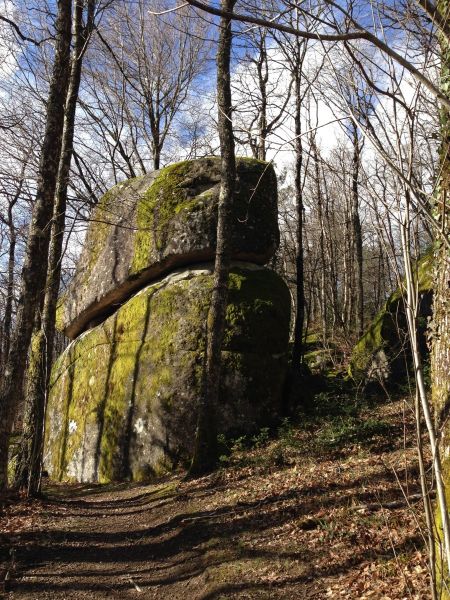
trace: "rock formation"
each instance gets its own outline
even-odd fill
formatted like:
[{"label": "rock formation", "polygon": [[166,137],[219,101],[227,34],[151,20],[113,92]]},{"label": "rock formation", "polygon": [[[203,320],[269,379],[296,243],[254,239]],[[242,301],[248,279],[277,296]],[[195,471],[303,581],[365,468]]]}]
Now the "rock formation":
[{"label": "rock formation", "polygon": [[[220,183],[220,161],[211,157],[200,160],[178,163],[156,172],[118,184],[103,197],[93,215],[85,246],[76,274],[65,295],[58,314],[59,327],[72,339],[91,325],[99,316],[103,321],[105,312],[126,299],[145,284],[178,267],[214,259],[218,198]],[[274,254],[279,242],[277,215],[276,177],[273,169],[264,163],[242,158],[238,163],[238,175],[233,238],[233,255],[237,259],[263,265]]]},{"label": "rock formation", "polygon": [[[220,163],[216,158],[183,162],[116,186],[103,197],[94,213],[76,275],[59,303],[58,324],[73,341],[53,366],[46,424],[45,466],[54,479],[84,481],[141,480],[167,471],[188,460],[192,452],[197,403],[201,388],[205,350],[205,325],[212,290]],[[223,357],[223,371],[218,430],[225,434],[247,432],[271,421],[278,412],[285,373],[290,314],[290,297],[287,287],[277,274],[262,266],[273,255],[278,243],[276,179],[272,167],[257,160],[239,159],[233,240],[233,265],[229,280],[230,289]]]},{"label": "rock formation", "polygon": [[[402,383],[412,361],[408,339],[407,320],[404,304],[404,292],[400,286],[389,297],[353,350],[350,363],[349,374],[357,383],[366,384],[372,382],[378,382],[383,384]],[[432,299],[432,252],[426,254],[418,261],[416,271],[419,300],[419,325],[418,338],[423,359],[429,354],[426,341],[427,321],[431,315]]]}]

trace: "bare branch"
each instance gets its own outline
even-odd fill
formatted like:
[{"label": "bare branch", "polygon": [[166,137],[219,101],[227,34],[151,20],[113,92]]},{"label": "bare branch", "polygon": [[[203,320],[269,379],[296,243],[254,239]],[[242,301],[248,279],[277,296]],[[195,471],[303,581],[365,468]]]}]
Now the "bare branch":
[{"label": "bare branch", "polygon": [[[216,16],[224,16],[241,22],[250,23],[288,33],[297,37],[324,42],[341,41],[348,41],[360,39],[364,39],[368,41],[410,72],[418,81],[424,85],[443,106],[450,110],[450,101],[437,86],[432,83],[423,73],[410,62],[393,49],[386,43],[364,28],[359,25],[351,16],[350,19],[357,31],[345,33],[329,34],[314,33],[297,29],[293,27],[273,22],[253,16],[240,14],[234,12],[228,13],[216,8],[209,6],[198,0],[187,0],[191,6],[199,9]],[[331,1],[330,4],[335,5]]]},{"label": "bare branch", "polygon": [[150,11],[149,9],[148,13],[155,16],[161,16],[181,9],[189,5],[189,4],[190,3],[186,2],[182,4],[172,8],[162,11]]},{"label": "bare branch", "polygon": [[37,41],[23,34],[22,32],[16,23],[15,23],[10,19],[2,15],[0,15],[0,21],[2,21],[10,25],[14,30],[20,39],[23,41],[29,42],[37,46],[41,45],[42,41]]}]

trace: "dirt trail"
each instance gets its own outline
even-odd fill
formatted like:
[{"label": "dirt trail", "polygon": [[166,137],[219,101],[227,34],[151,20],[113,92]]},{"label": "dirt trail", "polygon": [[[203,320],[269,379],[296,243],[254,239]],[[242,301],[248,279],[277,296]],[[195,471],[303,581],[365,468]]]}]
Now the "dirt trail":
[{"label": "dirt trail", "polygon": [[411,494],[418,492],[414,449],[408,441],[413,435],[412,423],[399,422],[400,402],[384,408],[383,418],[399,428],[387,446],[384,438],[368,440],[366,444],[353,444],[324,458],[307,452],[301,443],[277,447],[271,445],[242,453],[235,463],[212,476],[188,483],[176,477],[151,485],[81,486],[55,486],[47,489],[47,500],[11,506],[3,515],[2,542],[13,550],[9,567],[11,582],[4,598],[14,599],[151,598],[180,600],[233,599],[316,599],[337,598],[395,600],[404,598],[420,600],[428,597],[423,541],[420,534],[420,505],[412,510],[402,503],[402,494],[392,468]]}]

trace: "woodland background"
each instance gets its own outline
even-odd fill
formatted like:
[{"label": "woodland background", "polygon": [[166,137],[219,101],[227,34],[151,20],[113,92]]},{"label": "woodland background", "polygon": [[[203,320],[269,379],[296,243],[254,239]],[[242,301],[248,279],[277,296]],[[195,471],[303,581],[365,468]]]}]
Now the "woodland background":
[{"label": "woodland background", "polygon": [[[224,0],[218,7],[191,0],[178,6],[164,0],[88,0],[72,2],[29,0],[3,0],[0,6],[0,204],[0,369],[3,375],[0,397],[0,482],[6,487],[7,447],[12,428],[25,422],[21,450],[24,467],[17,477],[31,494],[39,490],[42,421],[51,360],[68,342],[54,331],[57,298],[73,274],[93,208],[112,185],[179,160],[221,154],[223,190],[232,174],[232,157],[235,153],[275,162],[279,178],[280,247],[272,266],[289,282],[293,302],[292,347],[293,382],[301,378],[309,335],[328,351],[317,358],[316,369],[341,372],[346,369],[352,348],[392,291],[404,285],[417,391],[430,438],[437,491],[443,522],[443,556],[450,567],[450,538],[440,451],[445,455],[449,382],[447,214],[448,166],[448,2],[421,0],[291,2],[287,0],[256,2]],[[433,423],[426,385],[430,367],[421,364],[415,332],[419,323],[414,273],[418,258],[433,250],[435,259],[435,311],[427,329],[435,349],[432,376],[437,420]],[[427,516],[430,553],[434,547],[429,500]],[[215,84],[216,54],[219,77]]]}]

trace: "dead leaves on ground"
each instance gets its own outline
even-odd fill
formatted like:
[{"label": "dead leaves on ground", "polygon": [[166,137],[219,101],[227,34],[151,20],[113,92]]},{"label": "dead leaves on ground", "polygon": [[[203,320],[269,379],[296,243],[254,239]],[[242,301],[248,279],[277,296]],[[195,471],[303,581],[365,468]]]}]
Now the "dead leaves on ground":
[{"label": "dead leaves on ground", "polygon": [[[189,514],[178,524],[183,528],[191,528],[195,537],[195,528],[210,527],[210,538],[205,542],[192,541],[192,546],[198,548],[205,564],[204,575],[198,577],[196,598],[201,598],[202,585],[208,593],[219,585],[235,586],[226,598],[266,598],[269,589],[271,598],[303,599],[306,588],[314,591],[314,598],[333,598],[371,600],[419,600],[429,597],[427,562],[423,538],[424,527],[421,501],[409,506],[403,497],[414,497],[419,491],[414,441],[415,427],[412,419],[404,424],[402,402],[398,401],[377,408],[380,417],[398,428],[406,428],[405,445],[400,438],[388,451],[383,443],[355,444],[340,449],[338,453],[318,457],[289,447],[283,448],[282,468],[277,461],[264,460],[268,456],[277,454],[270,445],[246,452],[247,458],[211,476],[194,481],[180,482],[177,491],[180,507],[175,502],[170,509]],[[45,503],[20,501],[5,506],[0,515],[0,535],[10,544],[20,543],[20,533],[38,529],[45,530]],[[69,528],[74,526],[65,516],[61,505],[59,526]],[[160,506],[161,520],[170,523],[176,516],[173,512],[165,516]],[[165,597],[170,598],[170,589],[165,589]]]},{"label": "dead leaves on ground", "polygon": [[[216,484],[221,491],[209,496],[204,509],[210,511],[228,508],[229,512],[216,519],[232,531],[241,530],[239,541],[242,548],[300,562],[307,566],[306,579],[312,579],[323,588],[322,598],[397,600],[417,600],[429,597],[429,585],[426,552],[424,548],[422,502],[416,502],[420,488],[417,478],[417,461],[414,443],[415,425],[412,418],[405,424],[402,400],[377,408],[383,418],[406,431],[406,444],[399,443],[387,451],[371,445],[370,450],[358,444],[342,449],[338,455],[319,459],[286,451],[285,459],[289,466],[281,469],[268,465],[259,466],[257,459],[250,462],[249,466],[238,466],[224,470]],[[265,580],[264,565],[256,565],[249,564],[245,576],[250,583]],[[295,588],[289,588],[287,575],[281,567],[274,578],[280,586],[286,580],[287,597],[295,597]],[[193,493],[207,483],[207,479],[187,485],[184,489]],[[271,450],[254,450],[255,454]],[[409,496],[415,501],[408,506]]]}]

